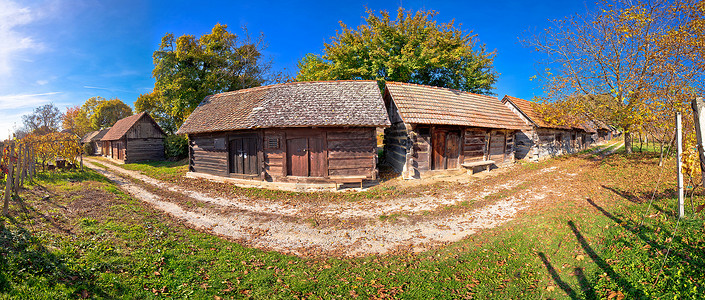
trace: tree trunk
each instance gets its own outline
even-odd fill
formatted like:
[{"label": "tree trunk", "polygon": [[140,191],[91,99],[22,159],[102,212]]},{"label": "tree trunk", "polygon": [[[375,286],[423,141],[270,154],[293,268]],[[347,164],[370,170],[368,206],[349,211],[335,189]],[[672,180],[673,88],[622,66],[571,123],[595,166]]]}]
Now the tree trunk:
[{"label": "tree trunk", "polygon": [[628,154],[632,154],[632,141],[630,132],[627,130],[625,130],[624,133],[624,142],[627,155]]}]

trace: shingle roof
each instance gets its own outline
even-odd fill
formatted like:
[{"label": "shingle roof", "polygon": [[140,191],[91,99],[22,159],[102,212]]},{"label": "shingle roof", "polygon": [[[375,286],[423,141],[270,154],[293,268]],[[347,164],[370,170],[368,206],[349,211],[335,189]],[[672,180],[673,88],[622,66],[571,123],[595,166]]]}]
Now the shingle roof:
[{"label": "shingle roof", "polygon": [[143,112],[119,120],[107,131],[101,140],[104,141],[108,141],[121,139],[142,117],[146,117],[164,134],[163,130],[161,129],[151,117],[150,115],[145,112]]},{"label": "shingle roof", "polygon": [[496,98],[490,96],[474,94],[457,90],[415,84],[392,82],[386,82],[386,88],[397,107],[402,118],[406,123],[452,125],[509,129],[521,129],[526,127],[523,121],[513,113]]},{"label": "shingle roof", "polygon": [[87,134],[81,139],[81,143],[86,143],[101,140],[110,129],[111,128],[106,128],[108,129],[99,130],[91,132]]},{"label": "shingle roof", "polygon": [[240,90],[207,96],[182,125],[177,133],[186,134],[256,128],[321,126],[325,127],[342,126],[386,126],[390,125],[381,95],[376,81],[320,81],[318,82],[295,82]]},{"label": "shingle roof", "polygon": [[506,103],[507,101],[514,105],[519,111],[533,123],[538,127],[545,128],[570,129],[570,126],[565,126],[551,125],[543,121],[543,120],[534,109],[534,105],[539,105],[539,104],[526,100],[506,95],[502,98],[502,103]]},{"label": "shingle roof", "polygon": [[101,131],[98,130],[96,131],[90,132],[85,135],[82,137],[80,142],[82,143],[86,143],[91,142],[94,137]]}]

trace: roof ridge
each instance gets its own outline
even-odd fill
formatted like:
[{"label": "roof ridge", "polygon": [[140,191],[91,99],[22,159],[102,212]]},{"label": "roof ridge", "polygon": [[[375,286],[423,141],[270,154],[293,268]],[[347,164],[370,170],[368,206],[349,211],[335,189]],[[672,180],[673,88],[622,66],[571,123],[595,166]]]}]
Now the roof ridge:
[{"label": "roof ridge", "polygon": [[320,81],[298,81],[281,83],[270,85],[266,85],[235,90],[209,95],[206,97],[220,96],[231,95],[243,92],[249,92],[261,89],[262,90],[266,90],[278,87],[292,85],[305,84],[326,83],[349,82],[372,82],[377,83],[377,80],[322,80]]},{"label": "roof ridge", "polygon": [[421,87],[426,88],[431,88],[440,90],[451,91],[469,94],[470,95],[474,95],[482,97],[497,99],[500,99],[494,96],[475,93],[470,92],[457,89],[448,88],[429,85],[426,85],[414,83],[399,82],[391,81],[386,81],[385,85],[390,83],[394,85],[408,85]]}]

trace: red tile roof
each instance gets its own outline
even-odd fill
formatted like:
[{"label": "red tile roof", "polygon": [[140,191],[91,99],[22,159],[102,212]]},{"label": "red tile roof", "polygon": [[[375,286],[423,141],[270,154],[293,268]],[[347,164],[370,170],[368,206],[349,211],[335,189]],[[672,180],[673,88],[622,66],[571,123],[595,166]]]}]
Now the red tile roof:
[{"label": "red tile roof", "polygon": [[207,96],[182,125],[177,133],[186,134],[256,128],[287,127],[307,127],[316,126],[329,127],[352,126],[386,126],[390,125],[381,95],[376,81],[319,81],[317,82],[295,82],[240,90]]},{"label": "red tile roof", "polygon": [[86,143],[96,141],[100,141],[105,135],[109,130],[111,128],[106,128],[108,129],[99,130],[91,132],[87,134],[81,139],[81,143]]},{"label": "red tile roof", "polygon": [[534,109],[534,105],[540,105],[540,104],[526,100],[506,95],[502,98],[502,103],[510,103],[526,117],[529,121],[538,127],[543,128],[569,129],[570,129],[570,126],[564,126],[552,125],[545,122],[538,114]]},{"label": "red tile roof", "polygon": [[386,82],[386,88],[397,107],[404,123],[423,124],[453,125],[491,128],[514,129],[521,129],[526,127],[525,123],[495,97],[470,93],[462,91],[423,85],[393,82]]},{"label": "red tile roof", "polygon": [[119,120],[113,125],[103,137],[100,141],[108,141],[121,139],[140,119],[144,117],[149,118],[160,131],[165,134],[161,128],[156,123],[151,117],[150,115],[145,112],[143,112]]}]

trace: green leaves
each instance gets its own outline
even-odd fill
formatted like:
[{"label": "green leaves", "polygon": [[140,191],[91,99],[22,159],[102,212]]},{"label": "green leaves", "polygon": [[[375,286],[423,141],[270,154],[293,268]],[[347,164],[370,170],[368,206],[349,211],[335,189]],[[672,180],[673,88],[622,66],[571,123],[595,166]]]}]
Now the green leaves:
[{"label": "green leaves", "polygon": [[100,102],[95,108],[95,112],[91,115],[90,120],[92,127],[99,129],[107,128],[113,126],[118,120],[132,115],[133,113],[131,108],[119,99],[115,98],[110,100]]},{"label": "green leaves", "polygon": [[486,52],[483,44],[476,48],[475,36],[455,27],[452,21],[447,24],[437,24],[433,19],[437,13],[433,11],[418,11],[414,13],[400,8],[397,12],[397,20],[392,20],[388,12],[383,11],[377,16],[373,10],[367,10],[366,23],[353,30],[341,22],[341,30],[325,48],[323,57],[308,53],[298,64],[299,70],[296,79],[300,81],[357,79],[405,82],[439,86],[490,95],[497,77],[492,65],[495,52]]},{"label": "green leaves", "polygon": [[227,30],[227,25],[216,24],[210,33],[197,38],[192,35],[184,35],[176,38],[171,34],[166,34],[163,38],[159,49],[153,53],[154,65],[153,76],[156,80],[154,90],[147,94],[140,95],[135,104],[136,110],[149,112],[166,132],[174,132],[200,103],[208,95],[263,85],[270,64],[260,54],[265,49],[262,35],[254,42],[246,35],[242,39]]}]

